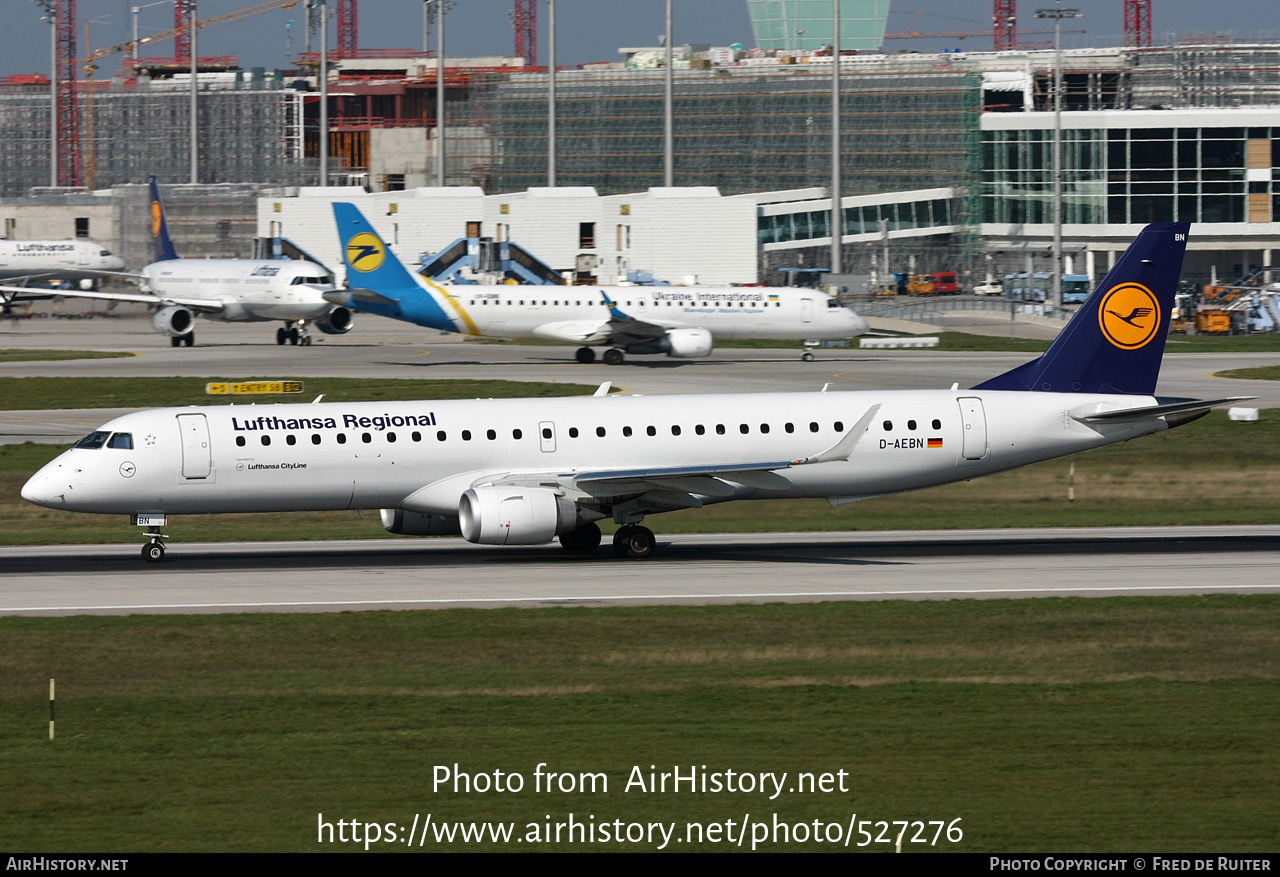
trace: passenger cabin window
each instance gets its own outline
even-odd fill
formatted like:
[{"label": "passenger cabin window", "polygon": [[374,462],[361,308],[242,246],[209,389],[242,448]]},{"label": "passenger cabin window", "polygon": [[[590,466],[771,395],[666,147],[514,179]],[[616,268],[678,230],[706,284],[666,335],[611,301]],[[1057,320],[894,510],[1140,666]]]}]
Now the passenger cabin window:
[{"label": "passenger cabin window", "polygon": [[261,444],[264,446],[270,446],[271,442],[270,436],[264,434],[261,438]]},{"label": "passenger cabin window", "polygon": [[106,431],[95,431],[76,444],[74,448],[83,449],[99,449],[103,447],[110,437],[110,433]]},{"label": "passenger cabin window", "polygon": [[246,441],[244,436],[236,436],[236,445],[240,447],[245,447]]},{"label": "passenger cabin window", "polygon": [[488,440],[492,441],[496,439],[496,430],[490,429],[486,431],[486,436]]},{"label": "passenger cabin window", "polygon": [[313,445],[317,445],[321,444],[321,438],[320,434],[313,434],[311,437],[311,441]]},{"label": "passenger cabin window", "polygon": [[471,441],[471,432],[468,430],[464,430],[461,432],[461,436],[464,441]]},{"label": "passenger cabin window", "polygon": [[111,437],[108,447],[115,449],[119,449],[132,450],[134,446],[131,433],[116,433]]},{"label": "passenger cabin window", "polygon": [[882,424],[884,431],[892,431],[893,427],[892,421],[886,419]]},{"label": "passenger cabin window", "polygon": [[907,426],[908,430],[913,431],[917,430],[917,422],[914,420],[907,420]]},{"label": "passenger cabin window", "polygon": [[518,440],[522,439],[522,434],[523,436],[522,430],[518,429],[513,429],[512,435],[514,440]]},{"label": "passenger cabin window", "polygon": [[338,444],[345,444],[347,440],[346,434],[340,433],[336,436],[336,440]]},{"label": "passenger cabin window", "polygon": [[291,434],[286,436],[286,443],[291,446],[296,445],[296,437]]},{"label": "passenger cabin window", "polygon": [[942,429],[942,424],[939,419],[934,419],[932,422],[932,428],[935,430]]}]

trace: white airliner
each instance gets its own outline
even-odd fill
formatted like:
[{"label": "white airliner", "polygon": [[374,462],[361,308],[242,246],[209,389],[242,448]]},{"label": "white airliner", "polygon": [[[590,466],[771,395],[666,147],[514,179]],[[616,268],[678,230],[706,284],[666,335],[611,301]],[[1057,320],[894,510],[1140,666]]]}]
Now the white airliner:
[{"label": "white airliner", "polygon": [[[578,363],[594,363],[596,346],[604,346],[603,362],[612,365],[622,364],[625,354],[663,354],[678,358],[708,357],[716,339],[772,339],[809,341],[850,338],[867,332],[867,322],[829,295],[809,289],[752,287],[630,287],[467,285],[446,287],[407,271],[354,205],[340,202],[333,205],[354,308],[440,330],[479,336],[547,339],[581,344],[576,355]],[[802,358],[812,360],[814,355],[806,348]]]},{"label": "white airliner", "polygon": [[1167,399],[1153,396],[1186,241],[1187,224],[1166,223],[1147,227],[1042,357],[970,389],[714,395],[628,396],[576,398],[194,407],[148,410],[111,420],[35,474],[21,491],[27,501],[53,509],[126,515],[148,528],[143,557],[157,562],[165,553],[161,529],[169,515],[380,508],[386,530],[413,535],[460,533],[471,542],[499,545],[541,544],[556,538],[571,552],[594,552],[602,537],[596,521],[610,519],[620,525],[613,549],[621,556],[645,558],[655,550],[655,535],[640,523],[648,515],[740,499],[823,497],[832,505],[983,476],[1177,427],[1230,400]]},{"label": "white airliner", "polygon": [[[47,292],[51,285],[65,281],[76,283],[83,289],[94,289],[104,274],[121,271],[126,263],[93,240],[80,238],[64,240],[32,240],[28,241],[0,239],[0,280],[23,283],[25,292]],[[10,294],[4,294],[4,302],[9,302]],[[29,289],[24,287],[37,284]]]},{"label": "white airliner", "polygon": [[[155,177],[151,177],[152,236],[155,242],[157,261],[145,267],[138,275],[120,275],[137,281],[144,292],[139,294],[107,292],[59,291],[60,295],[118,302],[144,303],[157,309],[151,320],[155,330],[169,337],[173,347],[194,345],[194,324],[197,314],[225,322],[283,321],[276,334],[277,344],[311,344],[308,327],[313,326],[328,334],[345,334],[352,326],[352,312],[345,306],[351,295],[335,286],[331,272],[316,262],[304,260],[179,259],[173,247]],[[0,287],[0,291],[8,296],[20,296],[31,291],[17,287]]]}]

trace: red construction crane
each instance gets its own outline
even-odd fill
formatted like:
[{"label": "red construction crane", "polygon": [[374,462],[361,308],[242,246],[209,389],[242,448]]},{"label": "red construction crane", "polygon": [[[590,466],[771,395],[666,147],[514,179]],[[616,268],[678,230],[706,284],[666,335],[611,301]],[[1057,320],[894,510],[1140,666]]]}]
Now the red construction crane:
[{"label": "red construction crane", "polygon": [[175,0],[174,15],[174,52],[176,63],[180,65],[190,65],[191,37],[185,0]]},{"label": "red construction crane", "polygon": [[336,57],[343,58],[355,58],[358,54],[358,9],[357,0],[338,0],[337,11],[337,44]]},{"label": "red construction crane", "polygon": [[56,11],[57,65],[57,177],[59,186],[81,186],[82,174],[79,107],[77,98],[76,27],[76,0],[57,0]]},{"label": "red construction crane", "polygon": [[1017,49],[1016,9],[1016,0],[994,0],[993,23],[993,43],[995,51]]},{"label": "red construction crane", "polygon": [[1124,27],[1125,45],[1129,47],[1145,48],[1152,46],[1151,17],[1151,6],[1152,0],[1124,0]]},{"label": "red construction crane", "polygon": [[513,17],[515,38],[515,57],[523,57],[527,66],[537,66],[537,0],[515,0],[514,13]]}]

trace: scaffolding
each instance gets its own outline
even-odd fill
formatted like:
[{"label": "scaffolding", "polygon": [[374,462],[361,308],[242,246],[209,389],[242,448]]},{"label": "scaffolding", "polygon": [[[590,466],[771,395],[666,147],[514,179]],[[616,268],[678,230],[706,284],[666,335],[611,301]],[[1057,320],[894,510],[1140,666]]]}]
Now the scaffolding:
[{"label": "scaffolding", "polygon": [[[818,63],[807,74],[708,70],[678,70],[675,88],[675,185],[718,187],[724,195],[828,185],[830,174],[830,65],[824,73]],[[977,76],[962,72],[842,73],[843,171],[845,195],[962,185],[966,174],[965,134],[976,126],[979,107],[964,97],[981,87]],[[633,192],[663,185],[663,78],[660,71],[562,71],[557,77],[558,181],[563,186],[593,186],[602,194]],[[450,155],[449,182],[481,185],[489,192],[518,191],[545,183],[547,162],[547,84],[545,74],[491,74],[473,81],[466,103],[451,109],[451,124],[486,132],[471,142],[492,148],[487,154],[456,152]]]},{"label": "scaffolding", "polygon": [[[120,82],[95,84],[91,95],[82,82],[77,94],[83,120],[81,147],[93,174],[90,185],[96,189],[143,182],[153,173],[163,181],[189,178],[189,97],[185,90],[149,88],[145,82],[127,90]],[[202,91],[199,100],[200,159],[201,179],[211,182],[256,182],[284,185],[302,185],[316,178],[316,161],[305,156],[303,142],[303,94],[287,89],[240,88]],[[0,89],[0,161],[0,196],[16,196],[47,182],[49,154],[49,99],[47,90],[26,87]]]}]

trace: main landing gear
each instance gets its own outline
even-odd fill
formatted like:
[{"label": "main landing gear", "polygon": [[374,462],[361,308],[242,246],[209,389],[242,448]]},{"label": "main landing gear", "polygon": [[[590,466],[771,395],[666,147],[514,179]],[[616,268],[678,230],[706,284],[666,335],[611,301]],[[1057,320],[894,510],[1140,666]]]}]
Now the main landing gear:
[{"label": "main landing gear", "polygon": [[285,327],[278,329],[276,335],[277,345],[283,345],[287,343],[294,345],[310,346],[312,342],[305,321],[286,321]]},{"label": "main landing gear", "polygon": [[[623,558],[642,559],[650,557],[654,552],[656,545],[656,539],[652,531],[645,527],[634,524],[626,524],[619,528],[613,537],[613,550],[616,555]],[[592,523],[559,536],[559,540],[563,548],[571,554],[586,555],[593,555],[602,541],[601,531],[597,524]]]},{"label": "main landing gear", "polygon": [[147,544],[143,546],[141,553],[144,560],[153,563],[163,561],[165,556],[165,547],[162,540],[168,537],[160,531],[159,526],[148,527],[145,534],[149,540]]},{"label": "main landing gear", "polygon": [[[624,351],[619,348],[609,348],[603,352],[602,358],[604,363],[608,365],[621,365],[625,359]],[[592,348],[582,347],[577,350],[575,354],[576,361],[581,364],[593,364],[596,359],[596,353]]]},{"label": "main landing gear", "polygon": [[192,347],[194,344],[194,331],[190,331],[182,335],[171,336],[171,346],[176,348],[181,346]]},{"label": "main landing gear", "polygon": [[613,550],[617,556],[634,559],[644,559],[650,557],[654,552],[656,545],[656,540],[653,532],[646,527],[630,524],[620,527],[613,537]]}]

